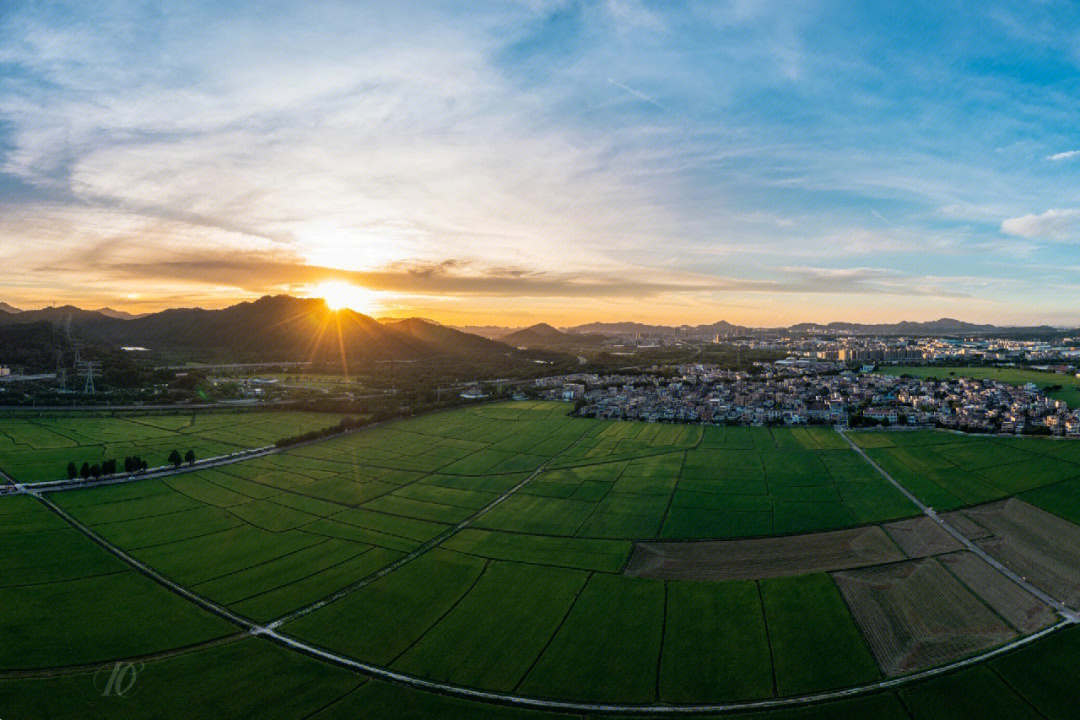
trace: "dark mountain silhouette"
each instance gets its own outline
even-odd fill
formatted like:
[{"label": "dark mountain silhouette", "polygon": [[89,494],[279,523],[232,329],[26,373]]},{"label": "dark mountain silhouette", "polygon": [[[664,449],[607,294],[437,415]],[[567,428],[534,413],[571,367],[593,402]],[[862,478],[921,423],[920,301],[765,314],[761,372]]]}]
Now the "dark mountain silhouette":
[{"label": "dark mountain silhouette", "polygon": [[387,328],[425,343],[446,353],[475,356],[509,352],[510,348],[505,344],[471,334],[430,321],[418,318],[410,318],[402,320],[383,320],[383,325]]},{"label": "dark mountain silhouette", "polygon": [[104,307],[93,311],[115,319],[128,320],[144,317],[147,314],[134,314],[117,310],[108,307]]},{"label": "dark mountain silhouette", "polygon": [[588,345],[599,345],[604,341],[600,335],[580,334],[571,334],[563,332],[546,323],[540,323],[511,333],[500,338],[500,342],[516,347],[551,349],[563,349]]},{"label": "dark mountain silhouette", "polygon": [[242,359],[340,361],[343,357],[349,361],[376,359],[413,359],[448,354],[504,354],[509,350],[505,346],[423,321],[408,321],[404,324],[384,325],[370,317],[350,310],[330,311],[322,299],[305,299],[280,295],[243,303],[219,310],[193,308],[168,310],[132,319],[121,319],[68,306],[0,315],[0,326],[46,321],[62,329],[70,321],[72,334],[85,340],[116,345],[136,345],[159,351],[181,351],[204,356],[208,355]]},{"label": "dark mountain silhouette", "polygon": [[13,323],[22,324],[40,321],[47,321],[59,325],[64,324],[70,316],[73,327],[95,326],[99,325],[106,326],[119,321],[95,311],[84,310],[74,306],[65,305],[32,310],[25,310],[18,313],[0,315],[0,324],[9,324]]},{"label": "dark mountain silhouette", "polygon": [[27,324],[0,325],[0,365],[26,367],[32,372],[39,372],[55,368],[56,349],[59,345],[53,325],[45,321],[39,321]]},{"label": "dark mountain silhouette", "polygon": [[14,307],[4,302],[0,302],[0,312],[11,313],[13,314],[23,312],[18,308]]}]

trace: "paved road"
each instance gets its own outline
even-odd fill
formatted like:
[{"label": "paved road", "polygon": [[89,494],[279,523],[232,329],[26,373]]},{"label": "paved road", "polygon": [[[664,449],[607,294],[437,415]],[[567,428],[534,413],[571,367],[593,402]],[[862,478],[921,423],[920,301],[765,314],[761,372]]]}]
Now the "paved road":
[{"label": "paved road", "polygon": [[847,435],[845,430],[838,430],[839,434],[844,438],[854,451],[858,453],[864,460],[919,508],[929,518],[957,540],[968,550],[979,557],[1000,573],[1038,599],[1053,608],[1062,618],[1071,623],[1080,622],[1080,615],[1057,599],[1051,596],[1002,564],[940,517],[935,510],[921,501],[875,462]]}]

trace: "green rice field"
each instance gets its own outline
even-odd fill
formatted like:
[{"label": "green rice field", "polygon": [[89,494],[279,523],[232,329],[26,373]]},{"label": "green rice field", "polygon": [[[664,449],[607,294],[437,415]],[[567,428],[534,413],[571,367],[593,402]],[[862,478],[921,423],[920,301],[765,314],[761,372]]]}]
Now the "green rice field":
[{"label": "green rice field", "polygon": [[[521,402],[481,405],[401,420],[259,458],[152,479],[31,496],[0,497],[0,717],[190,717],[191,701],[210,717],[335,718],[585,718],[590,704],[636,705],[645,713],[671,705],[716,705],[798,697],[876,683],[886,678],[829,572],[743,580],[649,579],[622,572],[636,544],[794,536],[885,523],[917,515],[919,510],[829,428],[731,428],[597,421],[569,417],[562,403]],[[991,439],[928,431],[851,433],[860,448],[920,498],[942,511],[1013,496],[1080,524],[1080,443],[1027,438]],[[1069,717],[1080,696],[1073,668],[1080,657],[1080,630],[1071,628],[955,672],[849,698],[723,717],[812,718]],[[107,453],[124,422],[212,442],[263,442],[287,425],[336,418],[252,412],[215,425],[213,417],[98,418],[11,430],[0,420],[5,437],[85,435],[87,448]],[[386,671],[460,690],[434,692],[378,678],[287,647],[243,624],[273,628],[280,636]],[[471,690],[582,706],[581,710],[513,707],[462,696]],[[137,664],[130,698],[104,692],[118,661]],[[147,577],[132,561],[199,597],[199,603]],[[135,436],[122,440],[147,457]],[[146,443],[165,442],[153,431]]]},{"label": "green rice field", "polygon": [[923,501],[936,509],[947,510],[1017,495],[1021,498],[1059,514],[1062,508],[1071,507],[1072,519],[1080,520],[1080,513],[1072,492],[1080,486],[1080,443],[1049,438],[1024,438],[973,436],[937,431],[913,431],[895,433],[855,432],[850,435],[871,458]]},{"label": "green rice field", "polygon": [[170,452],[176,448],[183,454],[190,449],[201,459],[228,454],[235,451],[272,445],[277,439],[336,424],[341,418],[333,414],[290,412],[241,412],[202,411],[179,414],[135,414],[85,417],[51,416],[0,418],[0,470],[20,482],[35,482],[67,478],[66,467],[69,462],[95,464],[107,459],[123,460],[126,456],[139,455],[153,467],[164,465]]}]

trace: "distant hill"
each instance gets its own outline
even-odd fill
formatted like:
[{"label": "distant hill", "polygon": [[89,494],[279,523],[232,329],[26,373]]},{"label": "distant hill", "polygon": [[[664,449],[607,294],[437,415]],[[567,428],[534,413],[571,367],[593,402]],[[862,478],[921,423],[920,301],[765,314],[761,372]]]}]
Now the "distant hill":
[{"label": "distant hill", "polygon": [[794,333],[833,333],[879,335],[952,335],[965,334],[990,335],[1024,333],[1033,334],[1042,334],[1058,332],[1055,328],[1048,326],[1010,327],[997,326],[990,324],[974,324],[950,318],[942,318],[937,320],[921,322],[908,321],[886,324],[865,324],[837,322],[827,324],[803,323],[791,326],[787,330]]},{"label": "distant hill", "polygon": [[595,322],[566,328],[566,332],[570,334],[632,335],[640,334],[659,335],[671,335],[676,334],[677,328],[668,326],[650,325],[634,322]]},{"label": "distant hill", "polygon": [[451,354],[470,355],[475,356],[509,352],[510,348],[505,344],[471,334],[430,321],[418,318],[410,318],[402,320],[383,320],[383,325],[388,328]]},{"label": "distant hill", "polygon": [[4,312],[13,314],[22,312],[21,310],[10,305],[4,302],[0,302],[0,312]]},{"label": "distant hill", "polygon": [[343,355],[348,361],[376,359],[413,359],[450,354],[475,357],[484,354],[507,354],[506,346],[421,320],[385,325],[366,315],[348,310],[331,312],[322,299],[306,299],[280,295],[243,303],[219,310],[193,308],[168,310],[130,319],[124,319],[68,306],[0,315],[0,325],[22,325],[43,320],[62,330],[69,320],[72,333],[85,340],[115,345],[135,345],[157,350],[168,350],[241,359],[340,361]]},{"label": "distant hill", "polygon": [[826,324],[812,323],[800,323],[786,327],[754,328],[736,325],[723,321],[711,324],[693,326],[687,325],[675,326],[653,325],[631,322],[593,323],[567,328],[566,332],[571,334],[586,333],[622,336],[645,336],[696,339],[711,339],[718,335],[722,337],[733,337],[778,334],[840,334],[863,335],[908,335],[923,336],[972,334],[977,335],[1046,335],[1061,331],[1049,326],[1017,327],[1008,327],[986,324],[980,325],[949,318],[943,318],[935,321],[918,322],[906,321],[888,324],[866,324],[843,322],[835,322]]},{"label": "distant hill", "polygon": [[603,341],[603,337],[593,334],[572,334],[561,331],[546,323],[541,323],[513,332],[500,338],[501,342],[515,347],[538,348],[544,349],[563,350],[575,347],[600,345]]},{"label": "distant hill", "polygon": [[27,324],[42,321],[49,322],[61,328],[67,325],[70,319],[72,329],[77,328],[84,334],[94,337],[103,334],[107,334],[114,324],[124,322],[95,311],[84,310],[74,306],[66,305],[32,310],[25,310],[15,314],[0,314],[0,325],[7,324]]},{"label": "distant hill", "polygon": [[113,308],[104,307],[94,311],[106,316],[117,319],[126,320],[136,319],[144,316],[147,314],[133,314],[122,311],[111,309]]},{"label": "distant hill", "polygon": [[492,326],[456,326],[455,329],[474,335],[476,335],[490,339],[497,340],[521,328],[514,327]]}]

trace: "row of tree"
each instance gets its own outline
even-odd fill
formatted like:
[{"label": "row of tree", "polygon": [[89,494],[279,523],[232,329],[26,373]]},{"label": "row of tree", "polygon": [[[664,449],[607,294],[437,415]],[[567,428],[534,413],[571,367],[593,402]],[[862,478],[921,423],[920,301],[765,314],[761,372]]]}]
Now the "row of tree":
[{"label": "row of tree", "polygon": [[367,419],[345,417],[336,425],[310,431],[294,436],[279,439],[275,443],[276,447],[281,448],[334,435],[364,426],[373,420]]},{"label": "row of tree", "polygon": [[[118,463],[116,459],[107,459],[98,464],[82,463],[81,467],[76,465],[74,461],[67,463],[67,477],[72,480],[77,478],[88,479],[117,474]],[[124,457],[123,466],[125,473],[133,473],[148,470],[149,463],[139,455]],[[173,449],[168,457],[168,462],[178,469],[186,461],[190,466],[195,462],[196,458],[194,451],[189,449],[182,457],[179,450]]]}]

